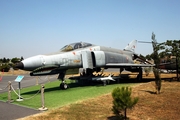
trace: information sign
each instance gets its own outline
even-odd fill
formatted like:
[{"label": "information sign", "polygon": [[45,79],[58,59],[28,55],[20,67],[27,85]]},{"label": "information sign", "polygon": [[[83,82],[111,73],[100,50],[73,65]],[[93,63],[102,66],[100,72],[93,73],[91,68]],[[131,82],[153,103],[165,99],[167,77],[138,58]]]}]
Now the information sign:
[{"label": "information sign", "polygon": [[15,82],[21,82],[21,80],[25,77],[20,75],[16,77],[18,78],[15,79]]}]

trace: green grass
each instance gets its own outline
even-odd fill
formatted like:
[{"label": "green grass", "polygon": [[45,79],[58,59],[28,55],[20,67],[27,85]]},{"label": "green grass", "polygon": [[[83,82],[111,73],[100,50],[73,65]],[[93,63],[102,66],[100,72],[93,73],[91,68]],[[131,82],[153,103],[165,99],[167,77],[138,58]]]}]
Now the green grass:
[{"label": "green grass", "polygon": [[[72,88],[70,88],[66,90],[60,90],[59,87],[59,81],[54,81],[56,82],[50,82],[45,84],[45,90],[44,94],[45,98],[45,107],[47,107],[49,109],[55,108],[70,104],[75,102],[84,100],[95,97],[112,92],[113,89],[117,87],[126,86],[130,86],[134,84],[116,84],[104,86],[100,85],[96,86],[85,86],[79,87],[81,86],[72,87],[72,86],[77,84],[73,83],[69,83],[71,87]],[[37,85],[39,86],[34,86],[26,88],[21,89],[21,95],[24,99],[23,101],[19,102],[18,102],[15,100],[19,97],[12,91],[11,93],[11,97],[14,101],[13,103],[28,107],[37,109],[41,107],[41,95],[40,93],[35,96],[34,95],[40,90],[41,86],[42,85]],[[8,94],[7,92],[5,93],[1,93],[0,96],[0,100],[3,101],[7,101],[8,99]],[[32,99],[29,99],[30,98]]]}]

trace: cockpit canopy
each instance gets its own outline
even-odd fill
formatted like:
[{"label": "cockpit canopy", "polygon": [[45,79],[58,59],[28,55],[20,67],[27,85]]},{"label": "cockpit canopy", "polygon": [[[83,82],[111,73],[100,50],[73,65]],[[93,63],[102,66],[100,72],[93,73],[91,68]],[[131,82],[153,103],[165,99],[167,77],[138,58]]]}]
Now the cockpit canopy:
[{"label": "cockpit canopy", "polygon": [[61,47],[60,51],[65,52],[70,51],[81,48],[85,48],[89,46],[92,46],[92,44],[83,42],[77,42],[75,43],[71,43],[73,44],[65,45],[62,49]]}]

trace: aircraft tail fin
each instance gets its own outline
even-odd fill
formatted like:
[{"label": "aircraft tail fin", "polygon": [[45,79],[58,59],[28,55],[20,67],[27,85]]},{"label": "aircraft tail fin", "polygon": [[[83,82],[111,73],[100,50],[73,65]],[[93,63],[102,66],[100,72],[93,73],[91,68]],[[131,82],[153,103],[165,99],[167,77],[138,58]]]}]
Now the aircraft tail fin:
[{"label": "aircraft tail fin", "polygon": [[129,51],[134,52],[136,48],[137,44],[137,40],[134,40],[130,42],[124,49],[125,51]]}]

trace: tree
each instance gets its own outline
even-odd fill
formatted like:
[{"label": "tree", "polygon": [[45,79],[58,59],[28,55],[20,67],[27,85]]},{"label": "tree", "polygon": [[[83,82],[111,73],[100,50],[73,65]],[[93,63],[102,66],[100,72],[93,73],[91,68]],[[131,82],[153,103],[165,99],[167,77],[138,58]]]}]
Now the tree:
[{"label": "tree", "polygon": [[167,57],[174,56],[178,56],[176,55],[180,56],[179,52],[180,54],[180,48],[179,50],[180,44],[180,40],[167,40],[167,41],[162,43],[158,45],[159,47],[160,53],[159,54],[161,58],[165,57],[169,56]]},{"label": "tree", "polygon": [[[180,40],[168,40],[165,42],[156,44],[156,49],[158,52],[159,59],[166,59],[166,62],[170,62],[171,56],[175,56],[180,57],[180,48],[179,50],[180,44]],[[149,59],[153,58],[154,54],[153,52],[152,54],[148,55],[147,54],[145,58],[149,60]]]},{"label": "tree", "polygon": [[6,63],[7,61],[8,60],[4,57],[2,60],[3,63]]},{"label": "tree", "polygon": [[11,62],[15,64],[20,61],[20,59],[16,57],[17,58],[13,58],[12,57]]},{"label": "tree", "polygon": [[180,50],[179,48],[180,44],[180,40],[167,40],[164,44],[164,46],[167,48],[165,50],[160,53],[162,53],[166,54],[167,52],[169,55],[169,59],[171,55],[172,56],[176,56],[176,58],[174,62],[173,59],[171,60],[170,61],[176,64],[176,70],[177,80],[179,80],[179,68],[180,64],[179,66],[180,62],[179,64]]},{"label": "tree", "polygon": [[132,89],[128,87],[124,87],[120,88],[118,87],[114,89],[112,93],[113,101],[113,106],[112,110],[114,113],[115,114],[119,116],[122,110],[123,112],[124,110],[124,114],[125,120],[126,120],[127,116],[126,113],[128,112],[126,112],[128,108],[130,109],[134,107],[134,105],[138,102],[139,98],[137,97],[136,96],[133,100],[131,97],[131,95]]},{"label": "tree", "polygon": [[153,33],[152,32],[152,37],[150,38],[152,38],[153,52],[153,56],[154,64],[157,66],[153,68],[153,72],[155,77],[155,83],[156,87],[155,85],[156,93],[159,94],[160,94],[161,86],[161,80],[160,73],[158,68],[160,63],[160,58],[159,57],[158,50],[161,48],[160,45],[157,45],[157,42],[155,38],[155,34]]},{"label": "tree", "polygon": [[152,58],[152,53],[150,56],[149,54],[144,57],[148,60],[151,60]]}]

